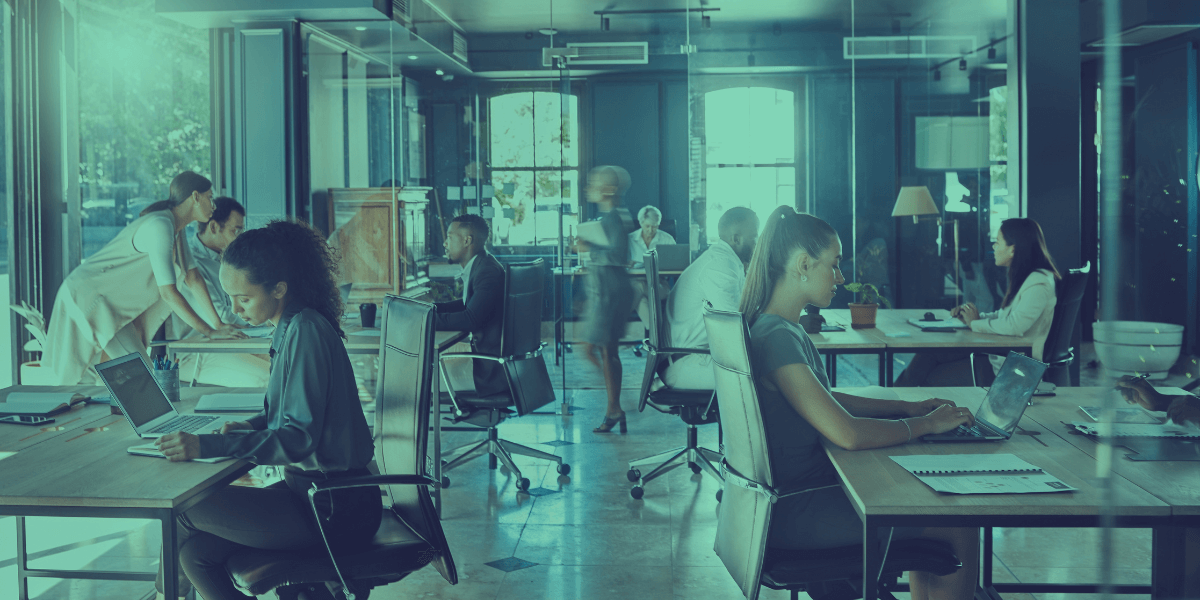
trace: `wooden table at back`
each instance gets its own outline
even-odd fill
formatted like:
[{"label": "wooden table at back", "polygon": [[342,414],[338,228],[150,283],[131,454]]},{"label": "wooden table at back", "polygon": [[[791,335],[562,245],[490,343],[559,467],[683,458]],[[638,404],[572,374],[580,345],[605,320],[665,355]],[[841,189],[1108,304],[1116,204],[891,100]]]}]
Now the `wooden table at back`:
[{"label": "wooden table at back", "polygon": [[[27,565],[24,518],[28,516],[154,519],[160,521],[167,554],[167,598],[177,597],[173,570],[177,564],[174,547],[176,516],[249,471],[253,465],[240,459],[214,463],[172,463],[164,459],[131,455],[125,449],[142,442],[123,415],[112,414],[108,405],[78,405],[56,416],[56,423],[43,430],[29,426],[0,425],[0,452],[16,452],[0,461],[0,515],[17,516],[17,579],[19,600],[28,600],[27,577],[154,581],[155,573],[29,569]],[[180,391],[181,401],[177,406],[182,413],[192,410],[201,395],[216,392],[262,392],[256,389],[183,387]],[[106,393],[103,388],[83,386],[53,387],[18,386],[0,391],[5,398],[12,391],[38,391],[75,392],[87,395]]]},{"label": "wooden table at back", "polygon": [[[893,369],[895,355],[930,350],[959,350],[965,352],[984,352],[1004,355],[1011,351],[1028,354],[1032,353],[1033,339],[1026,336],[1019,337],[975,332],[969,329],[962,329],[951,332],[928,332],[910,323],[908,319],[921,319],[926,312],[933,312],[937,318],[944,319],[949,318],[949,312],[943,309],[882,309],[878,309],[875,327],[854,330],[885,345],[883,356],[883,380],[889,387],[895,379]],[[825,309],[820,313],[830,323],[844,326],[851,330],[850,309]]]},{"label": "wooden table at back", "polygon": [[[847,451],[826,442],[826,451],[841,478],[842,487],[864,523],[864,540],[876,540],[879,529],[898,526],[987,527],[982,568],[984,588],[992,587],[990,527],[1101,527],[1105,522],[1105,510],[1114,515],[1112,523],[1116,526],[1154,529],[1151,585],[1117,586],[1118,593],[1151,594],[1152,598],[1177,597],[1181,590],[1184,539],[1173,517],[1174,507],[1164,499],[1173,485],[1155,476],[1136,477],[1127,468],[1110,478],[1115,503],[1106,509],[1106,482],[1097,478],[1097,459],[1028,415],[1021,420],[1016,435],[1004,442],[951,443],[937,444],[919,442],[866,451]],[[1073,487],[1076,491],[1038,494],[943,494],[935,491],[892,460],[892,456],[931,454],[991,454],[1010,453],[1040,468]],[[919,401],[933,396],[948,399],[975,411],[986,393],[978,388],[894,388],[887,392],[902,400]],[[1074,584],[1019,583],[993,585],[1000,592],[1096,592],[1096,583]],[[865,573],[877,573],[882,557],[878,544],[864,544]],[[874,600],[878,593],[876,579],[864,576],[865,600]],[[1194,479],[1181,493],[1191,493],[1194,505],[1200,487]],[[1074,401],[1063,398],[1054,404]],[[1079,397],[1090,394],[1085,388]]]}]

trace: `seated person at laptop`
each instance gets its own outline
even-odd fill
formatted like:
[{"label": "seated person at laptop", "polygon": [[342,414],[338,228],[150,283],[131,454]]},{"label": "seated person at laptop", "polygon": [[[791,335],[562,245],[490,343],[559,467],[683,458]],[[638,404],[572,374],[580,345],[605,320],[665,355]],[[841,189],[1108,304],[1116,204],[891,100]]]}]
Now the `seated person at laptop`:
[{"label": "seated person at laptop", "polygon": [[[752,209],[735,206],[724,213],[718,223],[719,240],[711,246],[684,270],[669,295],[666,304],[666,316],[669,326],[670,346],[680,348],[708,348],[708,340],[703,318],[709,304],[716,310],[736,311],[746,282],[745,267],[754,252],[759,228],[759,219]],[[710,390],[714,387],[714,374],[710,356],[706,354],[690,354],[674,358],[663,374],[663,383],[672,388]]]},{"label": "seated person at laptop", "polygon": [[[1028,336],[1032,338],[1032,357],[1040,362],[1051,325],[1057,300],[1056,283],[1061,277],[1047,248],[1041,227],[1035,220],[1024,218],[1004,220],[993,244],[995,265],[1007,268],[1008,288],[999,311],[981,314],[972,302],[953,308],[950,313],[976,332],[1015,336]],[[900,387],[941,387],[974,385],[970,363],[970,353],[959,350],[918,352],[893,385]],[[979,385],[989,386],[996,371],[1003,362],[1003,357],[993,356],[990,370],[985,364],[977,373]]]},{"label": "seated person at laptop", "polygon": [[[750,324],[751,361],[758,379],[756,386],[777,489],[810,491],[783,499],[775,505],[768,540],[770,547],[793,549],[820,549],[862,544],[862,522],[838,483],[838,477],[822,446],[822,437],[847,450],[869,449],[904,444],[925,434],[945,432],[974,421],[970,411],[945,400],[929,399],[918,403],[869,399],[831,391],[821,356],[797,321],[805,305],[828,307],[843,279],[840,267],[842,246],[835,230],[826,222],[807,214],[797,214],[790,206],[780,206],[768,218],[750,263],[740,309]],[[931,538],[949,542],[964,566],[955,573],[943,577],[911,572],[912,597],[936,600],[970,600],[975,592],[979,560],[978,528],[895,528],[890,539]]]},{"label": "seated person at laptop", "polygon": [[[336,262],[322,236],[306,224],[278,221],[240,235],[223,253],[220,277],[224,290],[230,294],[234,312],[254,326],[270,323],[276,326],[270,350],[272,365],[266,392],[266,411],[243,422],[225,423],[220,433],[197,435],[180,432],[160,437],[158,449],[171,461],[228,456],[263,465],[284,465],[284,483],[266,488],[226,487],[185,512],[178,521],[182,586],[189,581],[206,600],[248,598],[235,587],[224,565],[227,557],[247,547],[265,549],[325,547],[306,494],[314,481],[368,475],[367,464],[372,460],[374,448],[339,325],[343,306],[335,282]],[[378,529],[381,517],[379,488],[370,486],[317,494],[317,506],[333,548],[352,547],[369,541]],[[156,588],[161,592],[161,574]]]},{"label": "seated person at laptop", "polygon": [[[501,335],[503,320],[505,273],[499,261],[485,249],[491,231],[486,221],[478,215],[466,214],[455,217],[450,223],[444,243],[449,262],[462,265],[463,299],[437,304],[435,326],[438,331],[466,331],[471,333],[471,346],[474,353],[498,356],[501,351]],[[507,393],[508,385],[502,366],[494,361],[474,359],[472,372],[475,392],[483,396]]]},{"label": "seated person at laptop", "polygon": [[146,356],[151,339],[173,311],[203,335],[236,336],[231,325],[222,323],[206,293],[195,305],[190,303],[180,293],[177,267],[185,274],[182,283],[190,288],[203,289],[204,283],[181,232],[193,221],[208,221],[213,210],[211,180],[187,170],[172,179],[169,199],[153,203],[111,240],[72,271],[59,287],[50,317],[48,339],[41,365],[53,374],[53,383],[60,385],[75,385],[95,382],[94,364],[136,352]]},{"label": "seated person at laptop", "polygon": [[[644,268],[643,257],[647,251],[659,245],[676,244],[675,237],[659,229],[662,218],[661,210],[651,205],[646,205],[639,210],[637,217],[639,229],[628,234],[630,258],[634,269]],[[633,276],[630,281],[633,288],[635,309],[642,323],[648,327],[649,322],[648,305],[645,276]],[[660,299],[668,293],[668,288],[660,283],[658,289]]]},{"label": "seated person at laptop", "polygon": [[[240,328],[247,323],[234,313],[229,296],[222,289],[219,278],[221,253],[244,229],[245,208],[233,198],[219,197],[213,201],[214,209],[208,222],[197,222],[196,228],[189,227],[185,236],[194,262],[204,280],[208,296],[221,320]],[[265,355],[216,353],[184,354],[180,360],[180,369],[183,378],[193,377],[199,383],[232,387],[266,387],[269,371],[269,361]],[[170,321],[170,338],[180,339],[198,336],[197,332],[174,314]],[[180,290],[186,300],[194,306],[202,302],[195,291],[185,286]]]}]

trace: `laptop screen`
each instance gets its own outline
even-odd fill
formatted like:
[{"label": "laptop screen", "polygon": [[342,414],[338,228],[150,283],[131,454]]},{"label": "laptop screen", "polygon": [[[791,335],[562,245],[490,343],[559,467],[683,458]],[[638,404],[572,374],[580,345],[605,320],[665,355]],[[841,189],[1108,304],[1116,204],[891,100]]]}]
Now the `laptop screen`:
[{"label": "laptop screen", "polygon": [[139,354],[133,354],[128,356],[98,365],[97,370],[108,386],[110,390],[136,428],[172,411],[172,407]]},{"label": "laptop screen", "polygon": [[1013,352],[1007,357],[978,412],[976,417],[1007,433],[1013,432],[1039,383],[1046,368],[1045,364],[1023,355]]}]

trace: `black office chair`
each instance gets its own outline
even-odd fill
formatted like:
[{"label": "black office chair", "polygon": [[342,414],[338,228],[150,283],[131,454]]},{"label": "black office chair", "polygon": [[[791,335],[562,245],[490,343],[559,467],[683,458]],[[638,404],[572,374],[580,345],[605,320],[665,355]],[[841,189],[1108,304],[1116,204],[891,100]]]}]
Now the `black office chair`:
[{"label": "black office chair", "polygon": [[382,523],[372,542],[363,547],[333,554],[327,547],[295,551],[246,549],[231,556],[225,565],[238,586],[257,596],[274,589],[281,600],[307,599],[312,600],[366,600],[372,588],[395,582],[431,563],[450,585],[458,581],[455,565],[427,487],[435,482],[427,474],[428,439],[434,345],[433,304],[388,295],[384,302],[378,387],[376,392],[375,461],[381,475],[340,479],[316,483],[309,494],[311,502],[317,491],[379,485],[387,497]]},{"label": "black office chair", "polygon": [[[741,314],[713,310],[704,317],[715,369],[716,390],[724,428],[724,456],[720,464],[727,486],[720,506],[714,550],[748,600],[756,600],[761,586],[789,591],[795,600],[803,590],[814,598],[835,597],[861,597],[863,549],[861,545],[806,551],[789,551],[767,548],[773,505],[780,499],[809,490],[778,490],[772,474],[769,451],[749,355],[749,332]],[[943,576],[954,572],[962,566],[948,543],[927,539],[912,539],[893,542],[887,551],[879,579],[881,597],[895,600],[891,592],[899,575],[905,571],[924,571]]]},{"label": "black office chair", "polygon": [[[1079,386],[1079,376],[1070,376],[1070,366],[1076,358],[1075,349],[1071,344],[1083,296],[1091,276],[1091,266],[1090,261],[1079,269],[1071,269],[1056,284],[1056,303],[1051,325],[1043,349],[1043,361],[1049,365],[1042,380],[1060,386]],[[977,355],[992,355],[988,353],[979,352],[971,354],[971,363],[973,382],[978,386],[977,368],[991,368],[977,359]]]},{"label": "black office chair", "polygon": [[[439,360],[468,358],[494,361],[502,364],[510,392],[483,397],[472,391],[455,391],[442,372],[449,399],[455,410],[454,424],[463,423],[474,426],[467,428],[442,428],[451,431],[486,429],[487,439],[448,451],[443,458],[443,474],[477,456],[476,450],[483,450],[489,454],[489,468],[497,469],[497,457],[517,478],[518,491],[528,491],[530,484],[513,461],[511,454],[523,455],[558,463],[557,472],[565,476],[571,469],[559,456],[500,439],[496,427],[515,412],[516,416],[524,416],[554,401],[555,397],[546,365],[541,356],[541,316],[544,275],[543,261],[539,259],[533,262],[507,265],[505,269],[505,294],[500,356],[466,353],[444,353]],[[449,487],[450,479],[443,475],[442,487]]]},{"label": "black office chair", "polygon": [[[639,412],[643,412],[649,406],[660,412],[679,416],[688,426],[686,445],[651,456],[630,462],[627,478],[636,485],[631,488],[630,494],[635,500],[643,497],[646,483],[686,463],[694,473],[704,472],[721,482],[722,478],[715,465],[720,461],[720,453],[698,446],[698,426],[715,422],[719,419],[712,390],[678,390],[665,387],[651,391],[655,378],[662,375],[672,356],[691,354],[709,354],[707,349],[670,348],[664,309],[665,299],[658,298],[657,285],[658,278],[657,253],[653,248],[644,254],[645,273],[647,280],[647,298],[649,305],[649,338],[644,343],[647,353],[647,361],[639,397]],[[657,465],[647,474],[643,475],[640,469],[649,465]]]}]

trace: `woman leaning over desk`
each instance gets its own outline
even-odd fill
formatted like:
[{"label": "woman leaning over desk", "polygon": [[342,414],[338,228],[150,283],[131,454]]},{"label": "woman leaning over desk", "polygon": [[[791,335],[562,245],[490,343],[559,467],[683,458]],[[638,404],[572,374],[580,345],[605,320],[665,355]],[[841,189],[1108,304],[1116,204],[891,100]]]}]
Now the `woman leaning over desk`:
[{"label": "woman leaning over desk", "polygon": [[[1057,302],[1056,283],[1061,277],[1047,248],[1041,227],[1035,220],[1026,218],[1016,218],[1003,221],[993,245],[996,266],[1007,267],[1008,287],[999,311],[981,314],[972,302],[953,308],[950,313],[976,332],[1031,337],[1033,358],[1041,360]],[[893,385],[902,387],[925,386],[931,387],[974,386],[969,353],[957,350],[918,353]],[[992,369],[985,369],[980,374],[980,385],[990,385],[996,371],[1003,362],[1003,357],[992,356]]]},{"label": "woman leaning over desk", "polygon": [[[780,489],[808,489],[805,493],[783,498],[775,505],[768,541],[771,547],[791,549],[823,549],[862,543],[862,522],[841,489],[833,465],[822,449],[822,437],[849,451],[904,444],[924,434],[945,432],[973,421],[972,413],[945,400],[931,399],[916,403],[865,398],[832,391],[818,350],[797,322],[804,306],[828,307],[843,279],[840,267],[842,245],[834,229],[822,220],[785,206],[777,208],[768,219],[750,262],[740,308],[750,324],[751,351],[772,470]],[[979,558],[977,528],[896,528],[890,532],[890,539],[929,538],[950,542],[964,566],[954,574],[940,577],[925,573],[910,573],[914,597],[935,600],[969,600],[974,594]]]},{"label": "woman leaning over desk", "polygon": [[[250,598],[235,588],[224,566],[227,557],[247,547],[269,549],[320,547],[323,539],[306,495],[313,482],[368,474],[366,467],[373,457],[374,446],[361,405],[339,322],[343,306],[335,281],[336,259],[320,234],[305,224],[277,221],[264,228],[247,231],[234,240],[222,255],[221,284],[232,300],[234,312],[254,326],[270,323],[275,326],[270,352],[272,362],[266,394],[266,410],[244,422],[226,423],[220,434],[194,435],[179,432],[159,438],[158,448],[172,461],[229,456],[261,465],[284,465],[285,482],[266,488],[227,487],[186,512],[179,520],[181,587],[189,580],[206,600]],[[317,494],[316,501],[332,548],[355,546],[371,539],[381,523],[379,488],[363,487]]]},{"label": "woman leaning over desk", "polygon": [[[59,288],[52,312],[43,364],[53,375],[58,385],[74,385],[98,382],[92,368],[96,363],[136,352],[146,354],[152,337],[173,311],[190,326],[205,335],[235,335],[232,325],[223,324],[214,307],[200,272],[195,266],[182,232],[192,222],[210,220],[213,210],[211,181],[200,175],[187,170],[175,177],[170,184],[170,198],[150,205],[114,238],[70,273]],[[185,273],[184,282],[200,300],[196,306],[190,305],[178,290],[176,268]],[[209,322],[220,324],[215,329]]]}]

